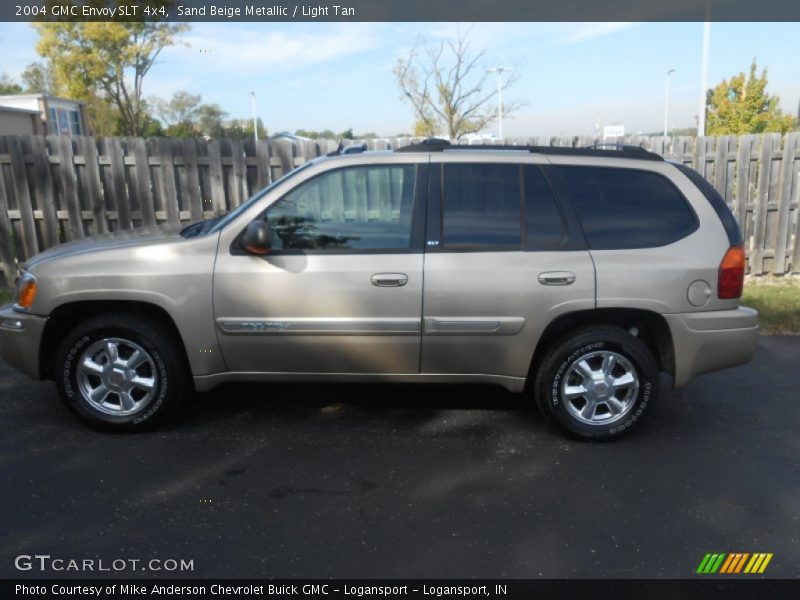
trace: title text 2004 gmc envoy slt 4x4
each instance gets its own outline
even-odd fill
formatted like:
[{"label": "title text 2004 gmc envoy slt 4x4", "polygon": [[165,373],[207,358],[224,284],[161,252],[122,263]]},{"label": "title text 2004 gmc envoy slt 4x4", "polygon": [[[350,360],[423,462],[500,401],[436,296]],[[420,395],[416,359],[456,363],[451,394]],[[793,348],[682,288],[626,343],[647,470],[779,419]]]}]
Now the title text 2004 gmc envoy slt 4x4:
[{"label": "title text 2004 gmc envoy slt 4x4", "polygon": [[135,230],[64,244],[33,257],[21,269],[14,302],[0,311],[0,345],[3,360],[32,377],[53,379],[64,402],[80,419],[103,429],[138,429],[164,419],[191,389],[202,391],[228,381],[335,380],[342,381],[490,382],[530,395],[548,420],[575,438],[614,439],[641,422],[657,397],[659,372],[668,372],[678,388],[700,374],[745,363],[756,352],[757,311],[740,306],[745,260],[741,232],[721,196],[695,171],[638,148],[462,147],[432,140],[391,152],[338,151],[302,165],[227,215],[190,225],[179,232]]}]

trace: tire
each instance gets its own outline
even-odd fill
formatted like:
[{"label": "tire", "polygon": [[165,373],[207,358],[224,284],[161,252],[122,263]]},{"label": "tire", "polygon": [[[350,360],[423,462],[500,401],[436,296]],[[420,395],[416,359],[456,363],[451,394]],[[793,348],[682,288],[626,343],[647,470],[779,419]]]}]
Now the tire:
[{"label": "tire", "polygon": [[547,420],[571,437],[584,440],[608,441],[620,438],[642,422],[657,398],[659,386],[659,371],[653,355],[642,341],[621,328],[612,326],[594,326],[573,331],[555,342],[546,352],[535,375],[534,390],[537,406]]},{"label": "tire", "polygon": [[150,428],[162,422],[174,412],[188,388],[188,371],[182,359],[183,351],[174,336],[164,334],[158,324],[147,318],[128,314],[104,314],[87,320],[76,326],[65,338],[58,350],[54,367],[54,378],[60,397],[70,411],[90,427],[106,431],[137,431]]}]

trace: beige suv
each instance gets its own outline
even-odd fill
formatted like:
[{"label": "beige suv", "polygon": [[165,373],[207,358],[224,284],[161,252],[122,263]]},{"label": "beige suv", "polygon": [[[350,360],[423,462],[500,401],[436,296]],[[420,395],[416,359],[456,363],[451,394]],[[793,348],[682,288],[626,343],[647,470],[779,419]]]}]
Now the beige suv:
[{"label": "beige suv", "polygon": [[696,172],[638,148],[462,147],[436,141],[383,152],[339,151],[303,165],[223,217],[190,225],[180,232],[133,230],[74,242],[43,252],[23,265],[14,302],[0,311],[0,348],[5,361],[34,378],[53,378],[64,403],[87,424],[106,429],[138,429],[166,418],[191,390],[205,391],[229,381],[371,381],[493,383],[530,396],[550,422],[577,438],[614,439],[642,421],[658,395],[660,371],[668,372],[677,388],[700,374],[745,363],[755,354],[758,313],[740,305],[745,260],[740,230],[722,198]]}]

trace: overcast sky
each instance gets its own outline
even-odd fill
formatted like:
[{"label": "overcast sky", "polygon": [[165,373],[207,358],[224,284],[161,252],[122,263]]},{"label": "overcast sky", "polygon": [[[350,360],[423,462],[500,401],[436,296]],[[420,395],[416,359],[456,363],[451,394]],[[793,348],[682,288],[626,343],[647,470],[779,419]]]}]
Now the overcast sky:
[{"label": "overcast sky", "polygon": [[[198,23],[182,38],[186,45],[166,49],[145,81],[145,96],[168,97],[179,89],[201,94],[204,101],[218,103],[234,117],[250,117],[250,90],[256,91],[257,111],[271,132],[301,128],[343,130],[391,135],[412,131],[414,117],[409,107],[402,103],[391,72],[395,63],[422,35],[434,39],[453,38],[458,27],[468,30],[473,50],[487,49],[486,66],[516,65],[520,81],[506,96],[527,104],[503,125],[507,136],[591,135],[599,118],[606,124],[624,124],[627,133],[658,131],[663,127],[665,68],[676,67],[671,86],[671,127],[694,127],[699,105],[702,34],[701,23],[482,23],[461,25],[441,23],[318,23],[267,24]],[[797,44],[800,39],[800,23],[715,23],[712,27],[709,80],[711,86],[740,71],[747,70],[753,57],[769,69],[770,90],[780,95],[783,109],[796,115],[800,98],[800,63]],[[28,63],[38,59],[34,49],[36,34],[29,25],[0,23],[0,54],[4,57],[0,71],[16,78]]]}]

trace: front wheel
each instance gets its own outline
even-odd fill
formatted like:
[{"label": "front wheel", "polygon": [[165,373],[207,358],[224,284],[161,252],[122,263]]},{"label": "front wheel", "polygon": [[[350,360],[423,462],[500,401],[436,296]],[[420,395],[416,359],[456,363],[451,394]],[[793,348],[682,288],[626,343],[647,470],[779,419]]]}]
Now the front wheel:
[{"label": "front wheel", "polygon": [[535,376],[534,391],[539,409],[548,420],[573,437],[599,441],[619,438],[641,422],[655,401],[658,391],[658,367],[652,354],[642,341],[621,328],[608,326],[578,330],[560,339],[547,351]]},{"label": "front wheel", "polygon": [[145,318],[130,315],[110,314],[92,318],[80,324],[67,335],[57,354],[55,369],[55,381],[61,398],[71,411],[90,426],[103,430],[128,431],[143,429],[163,420],[176,409],[185,391],[186,373],[180,360],[180,349],[172,338],[161,331],[157,324]]}]

